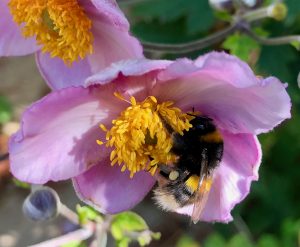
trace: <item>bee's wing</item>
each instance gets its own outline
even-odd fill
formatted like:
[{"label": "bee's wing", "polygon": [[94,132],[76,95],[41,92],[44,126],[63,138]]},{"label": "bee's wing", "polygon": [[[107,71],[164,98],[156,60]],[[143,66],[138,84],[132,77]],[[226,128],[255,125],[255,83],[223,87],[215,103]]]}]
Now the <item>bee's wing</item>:
[{"label": "bee's wing", "polygon": [[206,156],[207,151],[208,150],[204,149],[202,155],[202,161],[201,165],[200,178],[198,188],[196,192],[194,206],[193,205],[193,210],[191,218],[194,223],[198,222],[206,204],[211,187],[212,181],[212,175],[209,175],[208,167],[208,163],[207,154]]}]

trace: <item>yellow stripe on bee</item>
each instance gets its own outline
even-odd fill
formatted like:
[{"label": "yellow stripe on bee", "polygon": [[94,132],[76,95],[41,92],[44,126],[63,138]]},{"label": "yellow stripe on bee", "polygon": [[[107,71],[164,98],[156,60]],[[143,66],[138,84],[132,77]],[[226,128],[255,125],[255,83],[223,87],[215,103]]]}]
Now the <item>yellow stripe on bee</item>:
[{"label": "yellow stripe on bee", "polygon": [[223,141],[222,137],[219,131],[216,130],[216,131],[206,134],[200,137],[200,140],[203,141],[211,143],[222,143]]},{"label": "yellow stripe on bee", "polygon": [[191,175],[193,176],[189,177],[185,183],[187,187],[191,190],[192,193],[198,189],[199,181],[200,177],[199,179],[199,176],[195,175]]}]

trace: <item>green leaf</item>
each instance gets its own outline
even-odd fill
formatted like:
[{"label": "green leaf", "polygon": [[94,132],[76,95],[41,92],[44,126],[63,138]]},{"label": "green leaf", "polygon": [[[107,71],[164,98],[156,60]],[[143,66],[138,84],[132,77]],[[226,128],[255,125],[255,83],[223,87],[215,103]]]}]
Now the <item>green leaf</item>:
[{"label": "green leaf", "polygon": [[299,51],[300,49],[300,42],[298,41],[295,41],[291,42],[291,45],[294,47]]},{"label": "green leaf", "polygon": [[215,10],[214,15],[216,18],[226,22],[228,22],[232,21],[232,15],[229,13],[225,11],[216,11]]},{"label": "green leaf", "polygon": [[166,22],[173,21],[185,15],[187,8],[188,5],[183,1],[185,0],[150,0],[148,1],[144,1],[140,3],[135,5],[132,9],[132,13],[131,13],[134,17],[142,19],[147,20],[157,19],[163,22]]},{"label": "green leaf", "polygon": [[300,219],[297,220],[287,219],[283,223],[281,231],[282,233],[282,237],[283,245],[281,246],[290,247],[297,246],[298,240],[299,242],[298,238],[300,237]]},{"label": "green leaf", "polygon": [[3,96],[0,96],[0,124],[6,123],[7,122],[11,119],[12,113],[12,107],[8,100]]},{"label": "green leaf", "polygon": [[[182,18],[184,18],[186,22],[185,25],[186,25],[187,33],[194,34],[192,33],[203,32],[209,30],[212,26],[214,22],[214,17],[213,12],[209,5],[207,0],[171,0],[149,0],[136,4],[131,10],[131,15],[137,19],[141,19],[147,22],[157,20],[161,23],[172,22],[176,21]],[[147,32],[147,29],[143,30]]]},{"label": "green leaf", "polygon": [[160,239],[160,233],[154,233],[149,230],[148,226],[142,217],[141,217],[135,213],[128,211],[130,212],[125,212],[115,215],[111,223],[111,232],[119,247],[127,247],[131,241],[137,241],[140,246],[145,246],[150,243],[152,239]]},{"label": "green leaf", "polygon": [[102,218],[102,217],[97,211],[92,208],[88,206],[83,206],[77,205],[76,209],[77,211],[78,216],[80,224],[82,225],[86,224],[89,220],[95,221],[97,220],[101,220]]},{"label": "green leaf", "polygon": [[189,6],[188,10],[187,21],[187,32],[191,34],[199,32],[204,32],[210,29],[212,26],[214,22],[214,17],[213,12],[209,5],[207,0],[200,0],[202,1],[196,0],[189,0],[192,2],[189,4],[187,3],[188,7]]},{"label": "green leaf", "polygon": [[118,240],[123,238],[126,233],[133,231],[141,231],[149,229],[145,221],[138,214],[128,211],[130,212],[125,212],[115,215],[111,225],[111,232],[114,238]]},{"label": "green leaf", "polygon": [[287,25],[291,25],[296,19],[298,16],[299,18],[300,8],[299,0],[285,0],[284,2],[287,6],[288,10],[288,14],[285,22]]},{"label": "green leaf", "polygon": [[238,235],[233,236],[227,244],[226,247],[254,247],[251,243],[247,238],[245,235],[241,234],[236,234]]},{"label": "green leaf", "polygon": [[255,34],[256,34],[263,37],[268,37],[270,34],[270,32],[264,29],[262,28],[264,27],[255,27],[254,29],[253,27],[253,32],[255,32]]},{"label": "green leaf", "polygon": [[222,45],[223,48],[229,50],[231,54],[238,56],[241,59],[247,62],[250,60],[252,52],[253,53],[257,53],[260,51],[260,47],[258,43],[247,35],[239,33],[236,33],[226,38]]},{"label": "green leaf", "polygon": [[151,237],[152,235],[152,239],[157,240],[159,240],[161,237],[161,233],[159,232],[152,232]]},{"label": "green leaf", "polygon": [[[299,59],[298,55],[292,47],[286,45],[284,46],[279,46],[275,47],[267,46],[263,46],[261,52],[260,58],[257,65],[259,70],[265,75],[273,75],[280,78],[282,81],[287,82],[297,83],[297,79],[296,68],[294,69],[291,65],[296,63]],[[298,70],[299,73],[299,67]]]},{"label": "green leaf", "polygon": [[176,247],[200,247],[200,244],[191,237],[187,235],[182,235],[184,236],[181,236],[176,245]]},{"label": "green leaf", "polygon": [[15,178],[13,178],[13,183],[18,187],[25,189],[30,189],[30,184],[25,182],[23,182]]},{"label": "green leaf", "polygon": [[131,240],[129,239],[131,238],[123,238],[117,241],[116,242],[117,247],[128,247]]},{"label": "green leaf", "polygon": [[216,234],[213,234],[209,236],[208,237],[205,241],[204,246],[205,247],[225,247],[226,242],[224,238],[219,234],[215,233]]},{"label": "green leaf", "polygon": [[274,236],[270,235],[264,235],[258,240],[257,247],[280,247],[281,245],[278,239],[277,240]]},{"label": "green leaf", "polygon": [[183,22],[179,20],[179,21],[167,23],[162,24],[157,21],[150,22],[140,22],[132,26],[132,32],[142,40],[147,41],[163,43],[178,43],[183,42],[190,41],[194,39],[194,37],[188,37],[186,33],[186,29],[184,24]]}]

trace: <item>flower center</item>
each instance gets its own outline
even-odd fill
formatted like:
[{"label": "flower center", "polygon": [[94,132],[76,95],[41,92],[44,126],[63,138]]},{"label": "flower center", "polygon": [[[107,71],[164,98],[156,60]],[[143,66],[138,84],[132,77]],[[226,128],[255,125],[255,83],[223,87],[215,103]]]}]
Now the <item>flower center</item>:
[{"label": "flower center", "polygon": [[[188,122],[192,117],[182,112],[179,108],[173,107],[173,102],[167,101],[159,104],[154,96],[149,96],[142,102],[136,102],[135,98],[131,97],[130,101],[131,105],[122,112],[118,118],[112,121],[112,126],[109,131],[104,125],[100,125],[101,129],[106,132],[106,146],[114,148],[110,155],[111,165],[117,164],[122,165],[122,171],[129,170],[131,178],[137,172],[141,170],[148,170],[153,176],[159,164],[168,164],[172,163],[176,160],[176,156],[170,152],[172,145],[172,138],[164,126],[163,121],[165,121],[172,127],[174,131],[182,135],[184,130],[188,130],[193,126]],[[102,145],[103,141],[97,140],[98,145]],[[118,97],[124,100],[121,95],[115,94]]]},{"label": "flower center", "polygon": [[79,58],[83,59],[87,54],[92,53],[93,49],[92,43],[93,41],[93,36],[91,30],[92,22],[86,15],[84,11],[78,4],[77,0],[10,0],[8,4],[12,15],[15,22],[22,26],[22,30],[24,37],[28,37],[35,36],[37,43],[42,46],[42,52],[49,52],[52,57],[60,57],[66,64],[70,64]]}]

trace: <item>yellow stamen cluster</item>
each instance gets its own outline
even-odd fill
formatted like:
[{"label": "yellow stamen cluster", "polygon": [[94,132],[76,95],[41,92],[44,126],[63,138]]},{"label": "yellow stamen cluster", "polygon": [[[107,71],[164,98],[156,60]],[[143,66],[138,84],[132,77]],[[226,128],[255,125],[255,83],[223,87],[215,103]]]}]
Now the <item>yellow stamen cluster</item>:
[{"label": "yellow stamen cluster", "polygon": [[[122,165],[122,171],[129,170],[131,178],[137,172],[141,170],[148,170],[153,176],[159,163],[164,164],[170,164],[176,160],[175,155],[170,152],[172,145],[172,138],[166,129],[164,122],[170,125],[174,131],[182,135],[184,130],[187,130],[193,126],[188,122],[191,118],[189,115],[182,113],[180,109],[172,107],[173,103],[169,101],[159,104],[154,96],[150,96],[142,102],[137,102],[133,96],[130,100],[131,106],[124,110],[117,119],[113,120],[111,129],[108,131],[104,125],[99,125],[106,133],[106,146],[114,148],[110,155],[111,165],[117,164]],[[102,146],[102,141],[98,140],[97,143]]]},{"label": "yellow stamen cluster", "polygon": [[77,0],[10,0],[8,5],[9,5],[11,13],[15,22],[22,26],[23,35],[26,37],[36,36],[37,44],[42,45],[42,52],[49,52],[52,57],[60,57],[66,64],[70,64],[79,58],[83,59],[87,54],[92,53],[93,49],[92,43],[93,41],[93,36],[91,31],[92,23],[78,3]]}]

